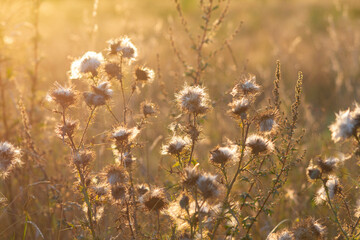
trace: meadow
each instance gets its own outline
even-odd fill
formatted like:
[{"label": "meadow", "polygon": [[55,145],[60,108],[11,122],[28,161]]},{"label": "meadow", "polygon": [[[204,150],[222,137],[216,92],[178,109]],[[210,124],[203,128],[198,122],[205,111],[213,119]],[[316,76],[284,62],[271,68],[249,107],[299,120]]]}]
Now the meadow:
[{"label": "meadow", "polygon": [[132,0],[0,0],[0,239],[276,239],[280,240],[325,239],[360,239],[359,159],[360,160],[360,3],[356,0],[330,1],[306,0],[170,0],[166,1]]}]

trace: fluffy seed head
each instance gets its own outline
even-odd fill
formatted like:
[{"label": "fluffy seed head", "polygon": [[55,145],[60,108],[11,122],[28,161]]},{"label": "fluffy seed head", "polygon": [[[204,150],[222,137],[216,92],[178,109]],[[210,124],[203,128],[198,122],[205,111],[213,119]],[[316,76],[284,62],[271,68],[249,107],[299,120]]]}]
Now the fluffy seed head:
[{"label": "fluffy seed head", "polygon": [[256,85],[256,76],[251,74],[248,75],[244,75],[240,81],[233,89],[231,93],[232,96],[247,96],[251,95],[253,96],[259,93],[260,91],[260,87],[257,83]]},{"label": "fluffy seed head", "polygon": [[334,171],[341,162],[342,164],[342,160],[338,158],[334,157],[330,157],[324,160],[320,157],[317,159],[317,163],[323,173],[330,173]]},{"label": "fluffy seed head", "polygon": [[198,86],[189,86],[185,85],[184,87],[176,96],[177,101],[182,110],[185,110],[186,112],[198,114],[202,114],[206,113],[209,109],[209,100],[208,95],[205,90],[205,88]]},{"label": "fluffy seed head", "polygon": [[165,194],[163,190],[159,188],[157,188],[148,192],[142,196],[140,200],[141,202],[145,207],[148,211],[160,211],[166,208],[168,204]]},{"label": "fluffy seed head", "polygon": [[231,112],[235,117],[239,117],[243,119],[246,118],[246,112],[249,108],[250,106],[250,102],[248,98],[243,97],[240,99],[234,100],[233,102],[229,104],[231,108]]},{"label": "fluffy seed head", "polygon": [[182,180],[182,184],[187,188],[191,188],[195,186],[200,176],[200,175],[196,169],[197,168],[194,168],[188,167],[184,169],[184,175]]},{"label": "fluffy seed head", "polygon": [[[337,177],[332,175],[333,176],[329,176],[326,182],[326,186],[328,190],[328,192],[330,199],[333,199],[337,193],[341,192],[341,189],[338,178]],[[327,201],[328,200],[325,188],[323,187],[321,187],[318,191],[316,196],[315,201],[318,204],[320,204]]]},{"label": "fluffy seed head", "polygon": [[84,75],[82,74],[90,73],[94,76],[97,76],[98,72],[98,69],[100,66],[104,61],[104,59],[101,53],[97,53],[92,51],[88,51],[80,58],[74,61],[71,65],[70,75],[70,79],[79,79]]},{"label": "fluffy seed head", "polygon": [[138,128],[137,127],[129,128],[128,128],[124,126],[118,126],[118,127],[114,129],[112,133],[112,137],[116,140],[116,142],[120,144],[124,144],[132,142],[138,134],[140,132]]},{"label": "fluffy seed head", "polygon": [[21,156],[21,150],[15,147],[10,143],[8,142],[0,142],[0,176],[2,177],[6,177],[9,173],[15,166],[23,164],[20,158]]},{"label": "fluffy seed head", "polygon": [[94,153],[92,151],[86,150],[79,150],[73,154],[73,163],[76,165],[82,166],[86,166],[92,161],[94,157]]},{"label": "fluffy seed head", "polygon": [[314,221],[313,219],[309,218],[304,221],[300,222],[300,223],[293,231],[294,239],[310,239],[319,240],[324,239],[326,228],[319,223],[318,221]]},{"label": "fluffy seed head", "polygon": [[146,117],[156,114],[157,110],[157,108],[155,104],[150,102],[144,101],[146,102],[142,102],[140,106],[142,112],[145,117]]},{"label": "fluffy seed head", "polygon": [[278,233],[274,233],[270,234],[267,238],[269,240],[293,240],[294,238],[294,236],[292,232],[288,230],[283,230],[282,232]]},{"label": "fluffy seed head", "polygon": [[154,81],[155,75],[154,71],[146,67],[142,66],[135,68],[135,73],[134,73],[136,81],[139,81],[145,83],[152,83]]},{"label": "fluffy seed head", "polygon": [[120,184],[116,184],[111,186],[111,195],[114,200],[121,200],[125,199],[127,191],[126,192],[126,187],[124,185]]},{"label": "fluffy seed head", "polygon": [[104,69],[105,73],[111,78],[115,78],[120,79],[121,77],[121,71],[120,67],[117,63],[113,62],[109,62],[105,64]]},{"label": "fluffy seed head", "polygon": [[221,147],[217,147],[211,151],[210,152],[210,160],[212,163],[219,164],[225,164],[231,161],[236,161],[236,160],[238,156],[238,147],[235,145],[231,145],[233,146]]},{"label": "fluffy seed head", "polygon": [[360,104],[356,103],[355,102],[355,107],[353,111],[351,113],[351,118],[354,120],[355,124],[355,128],[358,129],[360,128]]},{"label": "fluffy seed head", "polygon": [[189,138],[187,136],[181,137],[183,136],[178,136],[174,135],[167,144],[162,146],[162,151],[160,152],[164,155],[168,155],[166,154],[173,155],[177,155],[181,153],[190,143],[191,142]]},{"label": "fluffy seed head", "polygon": [[73,87],[64,87],[57,83],[55,83],[55,87],[52,91],[51,89],[49,96],[50,94],[51,99],[64,108],[64,109],[75,103],[76,101],[77,94]]},{"label": "fluffy seed head", "polygon": [[112,166],[108,166],[105,170],[107,181],[111,186],[113,186],[117,184],[122,184],[126,183],[128,179],[128,175],[124,168],[120,166],[114,165],[110,165]]},{"label": "fluffy seed head", "polygon": [[92,88],[93,92],[97,95],[99,95],[103,96],[105,100],[106,100],[110,99],[113,93],[113,91],[114,90],[110,89],[111,86],[110,82],[105,81],[100,83],[99,82],[98,86],[92,86]]},{"label": "fluffy seed head", "polygon": [[339,114],[336,114],[336,119],[334,123],[329,126],[331,133],[332,140],[336,143],[340,141],[340,140],[344,140],[352,136],[355,130],[356,121],[352,117],[350,112],[350,108],[345,111],[340,111]]},{"label": "fluffy seed head", "polygon": [[74,132],[78,125],[78,123],[77,121],[73,121],[68,119],[68,120],[65,121],[65,124],[62,122],[57,125],[55,129],[55,132],[59,138],[63,139],[67,137],[73,137]]},{"label": "fluffy seed head", "polygon": [[95,106],[93,107],[101,106],[106,104],[106,100],[104,96],[103,95],[99,95],[92,92],[85,92],[83,93],[84,99],[85,101],[88,106]]},{"label": "fluffy seed head", "polygon": [[199,177],[196,183],[197,183],[197,186],[201,193],[204,198],[206,199],[218,196],[219,194],[219,189],[218,185],[216,181],[217,176],[216,176],[209,174],[204,174]]},{"label": "fluffy seed head", "polygon": [[267,110],[258,116],[258,120],[259,130],[262,132],[266,132],[266,133],[270,132],[275,129],[277,125],[276,120],[277,112],[273,110]]},{"label": "fluffy seed head", "polygon": [[267,152],[272,152],[274,148],[273,143],[269,140],[261,136],[257,135],[252,135],[248,137],[246,141],[246,146],[250,148],[252,153],[256,155],[257,154]]},{"label": "fluffy seed head", "polygon": [[127,36],[125,36],[120,38],[109,40],[108,42],[109,46],[108,49],[108,53],[111,55],[115,55],[119,54],[122,55],[123,58],[128,59],[131,61],[134,60],[137,56],[137,50],[133,43],[131,41]]}]

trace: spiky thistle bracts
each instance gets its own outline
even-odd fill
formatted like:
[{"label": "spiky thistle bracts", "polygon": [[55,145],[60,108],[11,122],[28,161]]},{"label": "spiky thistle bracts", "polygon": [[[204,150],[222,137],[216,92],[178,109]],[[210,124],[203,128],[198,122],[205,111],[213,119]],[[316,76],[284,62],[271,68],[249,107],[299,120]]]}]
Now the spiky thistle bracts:
[{"label": "spiky thistle bracts", "polygon": [[22,165],[23,163],[21,159],[21,150],[10,143],[5,141],[6,142],[0,142],[0,177],[4,178],[8,176],[11,171],[16,167]]},{"label": "spiky thistle bracts", "polygon": [[104,63],[104,58],[102,54],[91,51],[90,51],[88,52],[87,52],[81,57],[75,60],[71,65],[71,69],[69,75],[70,75],[70,79],[79,79],[83,77],[87,74],[91,74],[94,77],[98,75],[98,70],[100,66]]}]

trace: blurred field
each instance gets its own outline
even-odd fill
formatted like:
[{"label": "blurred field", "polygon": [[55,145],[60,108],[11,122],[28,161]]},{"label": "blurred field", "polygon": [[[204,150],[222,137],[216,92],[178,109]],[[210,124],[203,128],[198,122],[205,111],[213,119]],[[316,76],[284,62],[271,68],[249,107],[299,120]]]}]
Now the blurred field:
[{"label": "blurred field", "polygon": [[[305,160],[292,169],[288,176],[288,181],[280,193],[282,197],[275,201],[272,215],[262,217],[254,231],[254,239],[265,239],[267,234],[282,220],[289,219],[289,223],[295,223],[304,215],[326,220],[327,207],[314,206],[313,199],[316,189],[306,179],[305,170],[310,159],[319,154],[330,155],[336,152],[346,152],[351,147],[332,143],[328,127],[335,117],[334,112],[345,109],[355,101],[360,102],[360,0],[330,1],[305,0],[232,0],[224,23],[204,49],[205,53],[217,52],[212,58],[206,59],[210,64],[201,81],[208,90],[214,108],[205,118],[203,128],[205,137],[196,148],[196,156],[203,168],[211,168],[207,162],[209,150],[228,139],[239,138],[238,126],[226,113],[231,98],[229,93],[241,73],[248,72],[255,74],[264,91],[256,101],[259,108],[265,107],[272,93],[276,60],[280,60],[282,68],[282,81],[280,86],[282,105],[288,110],[293,100],[293,91],[297,78],[297,72],[301,70],[304,75],[303,92],[299,128],[305,130],[303,142],[299,148],[306,151]],[[173,1],[133,0],[97,0],[97,8],[94,13],[94,0],[40,0],[38,22],[39,40],[38,51],[39,55],[38,80],[33,118],[30,129],[35,144],[42,154],[46,170],[56,189],[52,193],[48,202],[44,185],[29,191],[25,202],[15,200],[11,209],[17,223],[2,211],[0,217],[0,239],[21,239],[24,226],[24,216],[33,220],[46,236],[53,236],[61,212],[58,205],[59,198],[72,200],[73,191],[71,169],[68,165],[69,151],[53,133],[57,121],[45,97],[56,81],[62,84],[70,82],[67,75],[72,61],[90,50],[100,52],[106,48],[106,40],[125,35],[130,37],[139,50],[138,64],[145,64],[155,70],[156,78],[152,86],[147,86],[134,97],[130,107],[135,110],[131,117],[133,123],[138,118],[137,109],[142,99],[150,99],[159,106],[160,112],[142,133],[140,140],[142,148],[135,150],[139,163],[137,175],[140,181],[170,187],[177,181],[159,166],[171,166],[170,158],[160,155],[160,148],[169,136],[168,126],[178,114],[173,94],[181,89],[185,81],[192,81],[182,73],[186,71],[173,52],[170,39],[171,31],[177,48],[188,62],[195,64],[190,42],[182,26]],[[20,144],[24,141],[23,127],[17,103],[20,98],[24,99],[25,107],[29,110],[31,93],[30,89],[34,63],[34,0],[0,0],[0,73],[4,83],[8,129],[0,120],[1,139]],[[93,171],[99,171],[114,160],[108,145],[102,144],[108,140],[104,129],[110,129],[115,124],[104,109],[100,109],[87,135],[95,136],[87,141],[94,144],[97,157]],[[181,0],[181,5],[190,30],[195,37],[200,30],[201,18],[198,0]],[[20,191],[24,191],[25,184],[43,180],[41,173],[36,167],[22,182],[14,181],[0,187],[0,193],[12,188],[13,198]],[[86,122],[86,104],[82,104],[72,113],[73,118]],[[117,93],[112,101],[115,114],[122,115],[121,96]],[[341,175],[346,177],[359,171],[353,162],[346,162],[347,170],[342,170]],[[24,239],[40,239],[33,228]],[[50,212],[56,216],[51,219],[46,211],[41,212],[42,205],[50,207]],[[64,231],[62,239],[71,239],[71,231]],[[129,91],[132,74],[124,77]],[[224,42],[239,28],[227,47]],[[349,181],[344,189],[358,188]],[[85,89],[84,84],[79,81],[74,84],[80,89]],[[337,231],[327,228],[330,236]],[[37,191],[44,193],[39,196],[33,197]],[[27,174],[18,170],[17,175]],[[108,232],[113,234],[114,230],[109,228]],[[357,200],[350,197],[353,204]]]}]

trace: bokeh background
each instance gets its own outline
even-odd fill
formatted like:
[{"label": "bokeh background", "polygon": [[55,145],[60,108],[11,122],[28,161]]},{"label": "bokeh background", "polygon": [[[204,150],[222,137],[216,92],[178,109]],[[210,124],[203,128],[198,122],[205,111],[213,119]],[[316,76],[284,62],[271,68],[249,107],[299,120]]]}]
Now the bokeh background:
[{"label": "bokeh background", "polygon": [[[299,163],[290,176],[281,201],[276,203],[273,217],[264,219],[258,230],[261,237],[283,219],[294,221],[302,216],[322,216],[326,209],[314,206],[312,198],[316,189],[306,182],[305,168],[311,158],[317,155],[339,154],[347,150],[347,146],[335,145],[331,142],[328,126],[335,118],[334,112],[347,108],[360,99],[360,1],[354,0],[331,1],[304,0],[231,0],[226,18],[217,33],[212,36],[210,44],[206,45],[204,51],[212,56],[207,59],[210,64],[201,81],[208,89],[214,108],[204,121],[204,136],[196,153],[199,162],[207,166],[208,150],[228,139],[233,139],[239,136],[235,122],[226,114],[231,97],[229,92],[242,72],[254,73],[264,90],[258,101],[259,108],[266,106],[272,91],[276,60],[280,60],[282,68],[281,93],[283,106],[289,110],[298,73],[301,69],[304,75],[302,106],[299,126],[306,131],[301,149],[306,149],[306,161]],[[157,77],[152,86],[146,86],[141,93],[136,95],[132,104],[134,120],[136,119],[139,105],[143,98],[150,99],[159,105],[160,112],[142,134],[143,147],[138,152],[140,179],[164,185],[172,183],[159,165],[170,165],[170,158],[159,155],[161,145],[169,136],[168,126],[179,113],[175,106],[174,95],[190,79],[184,75],[185,69],[175,55],[170,40],[170,33],[178,49],[187,61],[194,64],[193,53],[189,39],[182,25],[174,1],[132,0],[38,0],[0,0],[0,72],[2,80],[1,88],[5,89],[7,128],[0,122],[1,137],[16,142],[21,142],[23,128],[17,104],[19,97],[23,99],[26,107],[30,106],[31,90],[31,79],[34,67],[34,39],[38,39],[38,85],[36,90],[35,107],[31,124],[31,132],[36,144],[46,156],[46,167],[58,184],[71,172],[67,167],[66,148],[53,133],[56,120],[46,99],[47,92],[52,88],[54,82],[69,83],[68,74],[72,60],[90,50],[100,52],[106,48],[106,40],[125,35],[130,37],[139,50],[138,64],[145,64],[155,70]],[[102,158],[96,160],[95,170],[99,170],[113,159],[107,145],[98,144],[106,140],[106,134],[102,134],[103,129],[111,129],[113,123],[106,111],[100,111],[88,135],[96,136],[91,140],[98,145],[96,152]],[[200,29],[202,14],[197,0],[181,0],[181,5],[191,33],[196,36]],[[10,234],[9,221],[3,213],[0,228],[0,234]],[[115,114],[121,115],[120,95],[115,95],[113,101]],[[85,105],[71,114],[84,122],[87,116],[81,113]],[[130,73],[126,78],[128,89],[133,78]],[[352,172],[359,171],[357,166],[349,165]],[[68,186],[61,186],[59,191],[67,191]],[[37,16],[35,3],[39,3],[39,11]],[[21,216],[22,212],[14,211],[14,215]],[[38,17],[38,28],[33,24]],[[74,82],[81,88],[81,82]],[[342,172],[346,177],[350,172]],[[357,186],[344,186],[349,189]],[[229,44],[224,44],[227,39]]]}]

